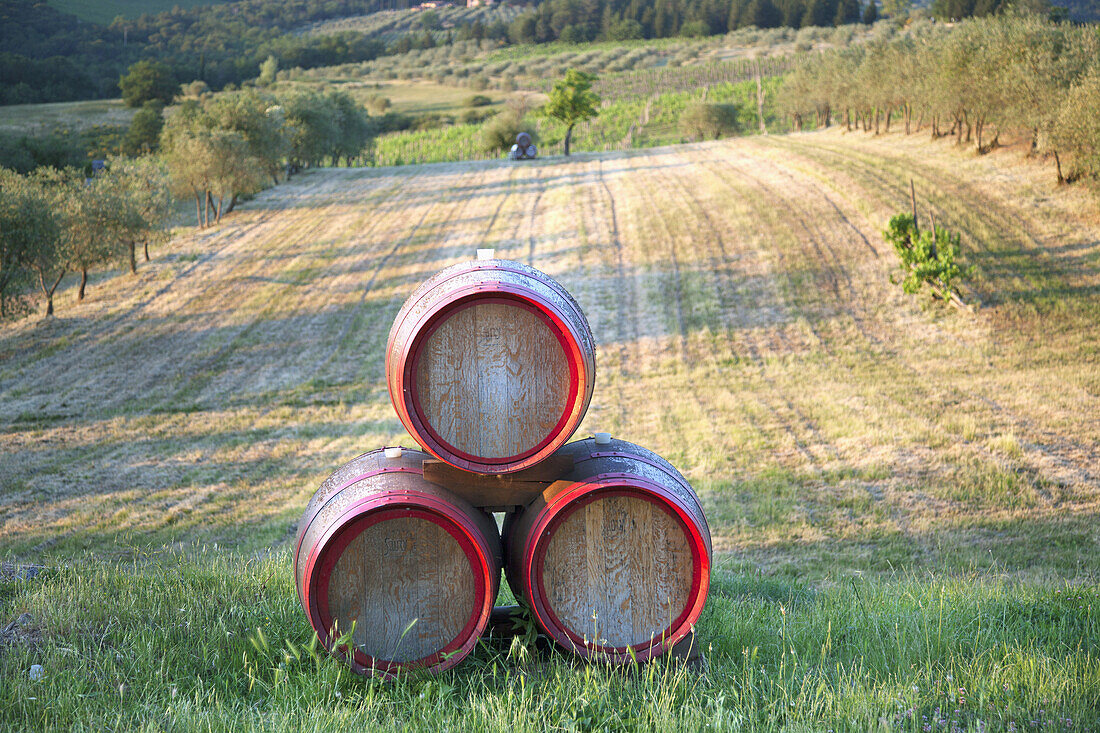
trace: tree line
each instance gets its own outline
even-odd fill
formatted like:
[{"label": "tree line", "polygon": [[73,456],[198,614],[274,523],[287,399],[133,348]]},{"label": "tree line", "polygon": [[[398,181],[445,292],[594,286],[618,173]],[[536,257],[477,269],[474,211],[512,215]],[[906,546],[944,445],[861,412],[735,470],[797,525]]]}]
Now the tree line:
[{"label": "tree line", "polygon": [[253,194],[301,168],[325,164],[350,165],[361,158],[378,131],[378,123],[344,91],[300,91],[279,97],[250,90],[209,97],[202,101],[187,99],[166,119],[159,143],[174,194],[182,198],[194,198],[199,227],[208,226],[233,209],[241,196]]},{"label": "tree line", "polygon": [[[170,66],[176,84],[199,80],[216,90],[251,79],[259,63],[274,55],[282,68],[309,68],[359,62],[443,43],[489,38],[511,43],[575,42],[714,35],[753,25],[758,28],[824,26],[873,21],[879,16],[875,0],[534,0],[518,4],[530,7],[510,23],[461,23],[438,38],[426,29],[386,42],[363,32],[313,34],[300,32],[307,24],[385,10],[406,9],[417,4],[414,0],[242,0],[145,15],[135,19],[118,18],[108,26],[82,21],[37,0],[2,0],[0,10],[0,105],[112,97],[123,72],[138,61],[155,59]],[[1049,0],[935,0],[932,11],[947,19],[994,13],[1007,3],[1050,9]],[[912,0],[883,0],[882,7],[891,17],[906,14]]]},{"label": "tree line", "polygon": [[[0,11],[0,105],[112,97],[117,94],[117,81],[126,69],[141,60],[156,59],[170,65],[177,83],[200,79],[215,89],[251,79],[260,63],[272,54],[285,66],[307,68],[370,60],[385,52],[385,43],[358,33],[314,35],[295,32],[308,23],[371,12],[393,6],[393,0],[253,0],[173,10],[132,19],[117,18],[109,27],[81,20],[37,0],[3,0]],[[402,8],[410,4],[405,0],[396,0]]]},{"label": "tree line", "polygon": [[[54,314],[54,295],[66,274],[79,273],[78,301],[84,300],[90,270],[121,260],[136,274],[139,250],[148,262],[149,244],[167,238],[175,199],[194,199],[198,226],[204,227],[220,220],[240,199],[273,185],[304,166],[351,164],[361,159],[377,132],[378,123],[345,92],[297,92],[279,97],[251,90],[185,100],[164,120],[159,132],[159,153],[138,158],[116,158],[89,177],[79,168],[42,166],[24,173],[0,167],[0,320],[27,312],[29,291],[41,290],[48,316]],[[157,119],[162,119],[160,107],[146,107]]]},{"label": "tree line", "polygon": [[118,260],[127,261],[132,274],[137,272],[137,248],[141,245],[146,262],[149,258],[149,243],[167,239],[172,204],[165,171],[157,158],[119,159],[90,179],[76,169],[39,168],[25,175],[0,167],[0,319],[10,318],[30,310],[27,295],[36,285],[46,301],[46,316],[54,313],[54,295],[66,273],[79,272],[78,301],[84,300],[90,269]]},{"label": "tree line", "polygon": [[962,22],[949,29],[929,24],[902,38],[825,53],[806,59],[784,79],[778,103],[799,130],[807,123],[825,127],[835,122],[876,134],[899,124],[907,135],[926,129],[934,138],[953,136],[959,145],[972,144],[980,155],[998,147],[1002,135],[1026,134],[1033,152],[1050,156],[1059,184],[1079,180],[1100,181],[1100,37],[1095,28],[1054,22],[1033,14],[1007,14]]}]

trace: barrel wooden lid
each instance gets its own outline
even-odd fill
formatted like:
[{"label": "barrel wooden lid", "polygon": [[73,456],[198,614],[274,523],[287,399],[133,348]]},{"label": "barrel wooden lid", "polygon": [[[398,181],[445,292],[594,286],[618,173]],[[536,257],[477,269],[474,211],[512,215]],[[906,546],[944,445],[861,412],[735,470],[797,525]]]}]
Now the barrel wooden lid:
[{"label": "barrel wooden lid", "polygon": [[433,275],[410,295],[396,317],[387,342],[387,385],[397,414],[416,441],[436,457],[460,469],[485,474],[503,474],[530,468],[550,456],[575,431],[591,399],[595,372],[595,347],[588,324],[575,300],[550,276],[520,262],[494,259],[460,263]]},{"label": "barrel wooden lid", "polygon": [[681,620],[693,601],[693,557],[685,526],[668,507],[653,497],[614,491],[600,493],[564,513],[550,530],[551,534],[538,577],[547,609],[568,632],[582,643],[621,649],[655,640]]},{"label": "barrel wooden lid", "polygon": [[334,627],[333,638],[352,631],[352,643],[360,651],[373,659],[404,663],[426,660],[445,651],[462,637],[464,630],[476,616],[477,591],[475,573],[464,548],[439,521],[427,513],[393,512],[383,511],[372,517],[365,527],[352,529],[352,538],[337,552],[328,584],[327,613]]},{"label": "barrel wooden lid", "polygon": [[565,345],[546,318],[521,300],[498,299],[472,301],[448,313],[429,334],[413,358],[420,414],[426,426],[444,446],[458,454],[486,459],[500,459],[525,455],[544,444],[556,430],[575,394],[574,377]]}]

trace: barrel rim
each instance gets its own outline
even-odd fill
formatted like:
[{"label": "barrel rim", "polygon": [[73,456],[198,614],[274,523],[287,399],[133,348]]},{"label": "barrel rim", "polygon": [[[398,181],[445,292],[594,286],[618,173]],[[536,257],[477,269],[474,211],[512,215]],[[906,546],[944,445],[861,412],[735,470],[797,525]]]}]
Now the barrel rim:
[{"label": "barrel rim", "polygon": [[[550,303],[539,299],[538,294],[530,290],[507,283],[486,283],[455,290],[453,299],[443,300],[420,317],[414,325],[415,337],[405,350],[401,374],[403,386],[401,400],[404,413],[416,430],[409,430],[428,452],[451,465],[481,473],[503,473],[540,461],[568,441],[583,415],[586,399],[580,388],[580,376],[585,367],[580,334],[575,333],[568,320]],[[565,353],[570,371],[568,395],[561,417],[547,435],[535,446],[515,455],[498,458],[472,455],[444,441],[427,420],[417,399],[418,391],[415,375],[421,352],[429,336],[452,315],[468,307],[488,302],[507,302],[521,306],[533,313],[548,325]]]},{"label": "barrel rim", "polygon": [[[489,273],[500,271],[528,278],[553,291],[567,303],[583,328],[584,332],[576,334],[593,348],[593,358],[595,345],[591,332],[591,328],[583,311],[573,295],[552,276],[533,266],[516,260],[497,258],[489,260],[480,260],[459,262],[438,271],[417,286],[402,305],[387,337],[386,354],[391,353],[398,333],[403,329],[414,306],[430,293],[444,287],[450,281],[473,272],[482,271]],[[502,283],[485,280],[482,285],[499,285]]]},{"label": "barrel rim", "polygon": [[[393,494],[371,495],[351,505],[332,523],[310,549],[300,587],[309,588],[307,596],[317,602],[303,605],[310,621],[323,646],[335,655],[344,658],[355,671],[391,677],[401,669],[423,667],[433,671],[442,671],[456,665],[470,653],[488,622],[492,606],[492,551],[481,537],[481,533],[457,506],[453,506],[430,494],[410,490]],[[347,645],[336,648],[330,632],[332,620],[328,607],[328,585],[332,570],[346,546],[366,528],[395,514],[402,517],[423,515],[425,519],[440,518],[445,521],[438,524],[454,537],[466,555],[475,578],[475,595],[472,614],[462,631],[439,652],[417,660],[398,662],[375,659],[356,648],[349,655]],[[331,551],[337,542],[343,542],[337,554]],[[457,644],[465,636],[467,641]]]},{"label": "barrel rim", "polygon": [[[628,473],[609,473],[597,475],[575,483],[555,496],[526,535],[529,539],[523,554],[522,580],[539,624],[561,645],[569,645],[583,656],[605,655],[614,661],[643,660],[659,654],[677,643],[689,634],[700,616],[709,591],[711,560],[706,539],[693,523],[695,517],[683,507],[680,498],[660,485],[646,478]],[[692,584],[685,608],[665,630],[646,641],[626,646],[608,646],[586,641],[567,627],[544,600],[547,596],[542,572],[546,549],[554,530],[570,515],[587,504],[602,498],[620,495],[637,496],[655,504],[679,522],[687,537],[692,554]],[[553,625],[542,618],[543,614],[551,620]],[[632,484],[622,484],[627,479]]]},{"label": "barrel rim", "polygon": [[379,475],[395,473],[409,473],[422,476],[422,472],[408,467],[393,466],[377,468],[358,474],[332,490],[326,500],[318,503],[304,520],[301,525],[295,549],[294,560],[294,571],[296,576],[302,544],[310,526],[320,512],[328,505],[329,501],[342,491],[359,482]]},{"label": "barrel rim", "polygon": [[[325,500],[317,503],[311,511],[307,508],[308,515],[304,515],[299,521],[298,532],[292,566],[293,575],[296,580],[297,593],[302,607],[306,606],[302,593],[301,585],[297,582],[302,544],[313,522],[327,504],[343,491],[356,483],[380,474],[391,473],[409,473],[422,476],[422,468],[418,470],[414,468],[402,466],[374,466],[357,475],[331,490]],[[372,455],[381,454],[389,447],[399,447],[404,452],[425,454],[418,448],[407,448],[403,446],[387,446],[359,454],[331,474],[325,481],[350,464]]]}]

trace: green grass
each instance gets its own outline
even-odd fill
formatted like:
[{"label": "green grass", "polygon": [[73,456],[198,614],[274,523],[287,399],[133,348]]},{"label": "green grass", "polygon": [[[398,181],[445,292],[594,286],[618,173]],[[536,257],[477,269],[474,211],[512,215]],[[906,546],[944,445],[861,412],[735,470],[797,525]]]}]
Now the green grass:
[{"label": "green grass", "polygon": [[31,134],[49,132],[57,128],[65,128],[75,130],[89,129],[98,125],[103,126],[128,125],[135,111],[126,107],[120,99],[100,100],[0,106],[0,130],[11,133],[22,133]]},{"label": "green grass", "polygon": [[82,19],[105,25],[109,25],[116,17],[135,18],[145,14],[155,14],[172,10],[175,7],[188,8],[197,6],[220,4],[231,0],[49,0],[48,4],[64,12],[72,14]]},{"label": "green grass", "polygon": [[[37,581],[0,581],[0,618],[32,617],[0,654],[0,728],[15,730],[407,730],[769,730],[923,731],[1091,730],[1100,724],[1100,596],[1094,586],[1008,582],[984,571],[951,577],[899,576],[817,584],[760,575],[726,560],[719,569],[696,639],[705,661],[702,667],[661,661],[631,671],[581,664],[562,654],[488,637],[462,665],[434,679],[412,674],[390,684],[358,678],[314,648],[292,586],[287,551],[262,559],[239,558],[203,546],[124,561],[80,560]],[[32,682],[27,672],[32,664],[42,664],[46,677]]]}]

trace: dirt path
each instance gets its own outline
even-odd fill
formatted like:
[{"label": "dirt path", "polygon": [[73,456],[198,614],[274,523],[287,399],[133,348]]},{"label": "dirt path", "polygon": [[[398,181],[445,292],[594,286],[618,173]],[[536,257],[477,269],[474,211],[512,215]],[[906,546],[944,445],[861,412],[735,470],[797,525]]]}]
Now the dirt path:
[{"label": "dirt path", "polygon": [[[135,276],[99,277],[79,308],[67,288],[53,320],[26,319],[0,332],[0,551],[22,558],[122,546],[210,540],[248,549],[280,542],[320,478],[354,454],[387,443],[410,442],[390,410],[381,359],[392,316],[418,281],[485,246],[543,269],[570,287],[587,313],[599,346],[596,396],[581,431],[608,430],[657,450],[681,467],[705,497],[718,545],[763,566],[938,567],[992,562],[1013,570],[1063,571],[1043,564],[1043,543],[1078,542],[1082,559],[1099,548],[1092,524],[1100,511],[1100,333],[1100,229],[1093,204],[1077,191],[1044,184],[1045,169],[1011,151],[975,158],[944,143],[829,133],[731,141],[516,165],[493,162],[308,173],[257,197],[215,229],[179,235]],[[888,280],[897,264],[880,233],[889,215],[907,209],[908,178],[916,182],[922,210],[961,234],[984,306],[973,315],[927,307]]]}]

